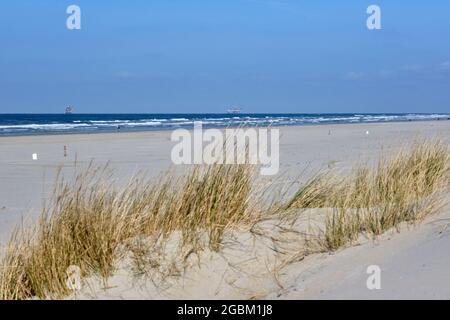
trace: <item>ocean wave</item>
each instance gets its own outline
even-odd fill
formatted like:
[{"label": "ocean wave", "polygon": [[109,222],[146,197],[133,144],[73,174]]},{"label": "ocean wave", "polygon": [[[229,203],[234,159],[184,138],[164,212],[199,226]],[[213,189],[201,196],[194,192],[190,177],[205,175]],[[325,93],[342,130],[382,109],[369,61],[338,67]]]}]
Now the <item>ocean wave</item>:
[{"label": "ocean wave", "polygon": [[173,118],[169,120],[173,121],[187,121],[190,119],[184,118]]},{"label": "ocean wave", "polygon": [[[208,128],[214,127],[223,128],[230,126],[254,126],[275,125],[279,126],[292,125],[315,125],[331,123],[335,124],[344,123],[368,123],[402,121],[418,121],[444,119],[450,119],[450,115],[441,113],[429,114],[420,114],[407,113],[403,114],[289,114],[272,115],[268,114],[218,116],[210,115],[191,115],[172,117],[168,114],[162,117],[154,116],[119,115],[115,119],[113,115],[107,115],[102,119],[102,115],[83,115],[78,119],[73,114],[73,121],[67,121],[67,117],[61,116],[58,120],[58,116],[34,115],[19,115],[12,119],[5,115],[0,115],[0,134],[52,133],[87,131],[91,132],[100,131],[131,130],[151,130],[177,128],[192,128],[195,121],[201,121],[204,126]],[[33,116],[37,121],[33,122]]]},{"label": "ocean wave", "polygon": [[81,127],[88,127],[91,125],[82,123],[76,124],[71,124],[67,123],[67,124],[62,123],[60,124],[29,124],[7,125],[0,125],[0,129],[30,129],[39,130],[54,129],[54,130],[71,129]]},{"label": "ocean wave", "polygon": [[132,122],[124,124],[126,126],[155,126],[160,125],[163,123],[160,121],[150,121],[146,122]]},{"label": "ocean wave", "polygon": [[131,120],[93,120],[88,122],[95,124],[111,124],[122,123],[126,123],[130,121]]}]

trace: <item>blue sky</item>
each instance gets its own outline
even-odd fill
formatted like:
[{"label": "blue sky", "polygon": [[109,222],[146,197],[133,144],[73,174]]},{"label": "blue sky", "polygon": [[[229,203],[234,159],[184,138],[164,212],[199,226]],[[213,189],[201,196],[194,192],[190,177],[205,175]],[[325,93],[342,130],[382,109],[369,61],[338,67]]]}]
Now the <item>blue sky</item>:
[{"label": "blue sky", "polygon": [[[0,4],[0,113],[42,113],[61,112],[66,104],[74,104],[78,113],[127,112],[163,113],[170,112],[224,112],[230,105],[239,105],[247,112],[296,112],[300,113],[357,112],[450,112],[450,1],[381,1],[225,0],[117,0],[113,1],[73,0],[43,0],[39,1],[9,0]],[[366,8],[371,4],[378,4],[382,11],[382,30],[371,31],[366,28]],[[80,5],[82,13],[82,30],[66,30],[66,7],[71,4]]]}]

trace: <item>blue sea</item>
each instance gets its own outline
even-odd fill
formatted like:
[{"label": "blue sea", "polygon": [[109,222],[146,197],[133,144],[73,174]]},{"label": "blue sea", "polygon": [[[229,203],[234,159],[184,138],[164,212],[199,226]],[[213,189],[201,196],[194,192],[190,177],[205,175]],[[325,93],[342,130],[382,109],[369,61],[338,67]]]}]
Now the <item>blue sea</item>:
[{"label": "blue sea", "polygon": [[263,126],[272,125],[276,126],[354,123],[395,122],[437,120],[450,120],[450,114],[315,114],[244,114],[239,114],[0,114],[0,135],[22,135],[76,133],[87,133],[121,131],[160,130],[182,128],[192,128],[195,121],[201,121],[204,128],[217,128],[243,126]]}]

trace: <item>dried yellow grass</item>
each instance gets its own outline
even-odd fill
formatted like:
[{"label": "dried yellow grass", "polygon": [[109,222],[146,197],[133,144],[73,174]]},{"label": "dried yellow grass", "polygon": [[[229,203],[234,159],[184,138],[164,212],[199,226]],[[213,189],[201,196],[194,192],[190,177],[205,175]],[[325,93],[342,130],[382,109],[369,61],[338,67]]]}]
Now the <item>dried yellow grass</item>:
[{"label": "dried yellow grass", "polygon": [[[250,226],[268,217],[282,220],[294,211],[301,215],[302,209],[319,208],[327,211],[322,228],[314,239],[308,238],[301,242],[301,252],[313,252],[305,246],[313,245],[321,251],[336,250],[354,242],[361,234],[378,235],[404,222],[415,222],[436,211],[440,203],[440,196],[450,185],[450,147],[442,140],[423,140],[403,150],[393,157],[382,157],[375,166],[358,166],[345,175],[331,171],[319,173],[303,184],[292,198],[285,202],[277,199],[270,205],[264,205],[261,193],[254,190],[254,168],[249,165],[224,165],[194,166],[183,176],[165,175],[155,180],[137,176],[124,187],[118,187],[113,183],[110,169],[91,166],[68,183],[61,178],[57,180],[53,199],[44,209],[38,223],[31,228],[21,227],[15,231],[1,262],[0,277],[0,299],[61,298],[71,293],[66,283],[68,267],[79,266],[83,277],[98,276],[105,280],[115,271],[118,261],[131,252],[136,269],[142,272],[160,265],[156,243],[163,243],[175,233],[180,235],[183,258],[207,247],[215,252],[222,249],[224,234],[229,230]],[[179,273],[178,266],[172,266],[170,273]],[[272,204],[281,204],[275,211]]]},{"label": "dried yellow grass", "polygon": [[249,223],[258,213],[250,201],[251,185],[253,170],[251,165],[217,165],[194,167],[187,175],[177,178],[168,175],[156,181],[150,181],[140,178],[133,179],[126,187],[118,189],[111,182],[110,171],[106,168],[97,168],[91,165],[86,171],[80,174],[70,184],[59,178],[55,191],[55,195],[48,207],[44,209],[37,225],[32,228],[21,228],[15,232],[2,260],[3,267],[0,271],[0,299],[59,298],[71,293],[66,284],[68,267],[74,265],[80,268],[83,276],[96,275],[106,279],[115,271],[115,267],[122,254],[121,248],[131,241],[128,240],[141,236],[167,236],[176,231],[182,232],[183,238],[182,245],[189,245],[197,250],[201,249],[200,239],[206,233],[211,250],[220,250],[223,234],[226,228]]},{"label": "dried yellow grass", "polygon": [[258,212],[255,201],[251,197],[251,187],[254,169],[251,165],[218,165],[193,167],[188,174],[180,179],[166,176],[150,190],[148,206],[147,211],[143,217],[142,227],[146,233],[153,234],[158,231],[167,236],[174,231],[181,231],[185,242],[191,243],[198,242],[199,230],[207,231],[210,245],[213,250],[219,250],[223,233],[226,228],[241,223],[250,222]]},{"label": "dried yellow grass", "polygon": [[364,166],[359,166],[350,171],[350,175],[344,175],[334,172],[320,173],[304,184],[293,198],[288,202],[287,209],[297,208],[323,208],[330,212],[326,217],[324,229],[321,233],[320,239],[323,250],[335,250],[355,240],[361,233],[379,235],[387,230],[398,226],[403,222],[415,222],[436,211],[439,206],[442,192],[450,186],[450,149],[448,144],[440,139],[418,141],[408,147],[401,150],[391,158],[382,157],[374,167]]}]

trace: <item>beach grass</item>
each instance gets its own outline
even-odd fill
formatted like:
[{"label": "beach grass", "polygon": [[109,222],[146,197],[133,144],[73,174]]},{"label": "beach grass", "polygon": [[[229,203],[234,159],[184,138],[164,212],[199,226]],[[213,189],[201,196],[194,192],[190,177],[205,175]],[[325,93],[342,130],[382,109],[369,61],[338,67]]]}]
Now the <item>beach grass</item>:
[{"label": "beach grass", "polygon": [[131,239],[141,236],[152,236],[165,237],[176,231],[181,232],[184,246],[200,249],[202,235],[207,234],[211,250],[220,250],[223,232],[226,228],[247,223],[257,217],[251,211],[250,195],[253,167],[245,165],[216,165],[195,167],[182,177],[175,178],[168,174],[156,181],[135,178],[125,187],[117,189],[111,181],[111,174],[107,167],[99,168],[92,165],[70,183],[58,178],[52,201],[43,211],[37,224],[31,228],[22,227],[15,232],[3,258],[0,279],[0,299],[49,298],[59,298],[69,294],[66,271],[71,266],[79,267],[83,278],[94,274],[106,279],[114,272],[117,261],[123,256],[120,249]]},{"label": "beach grass", "polygon": [[[67,269],[72,266],[80,267],[81,277],[98,276],[106,281],[116,270],[118,262],[131,250],[136,269],[143,271],[160,263],[150,256],[156,243],[163,243],[175,233],[180,235],[180,245],[189,252],[207,249],[218,252],[222,249],[224,235],[227,231],[253,225],[267,217],[283,219],[289,214],[295,219],[302,215],[303,210],[317,208],[325,210],[323,225],[315,236],[302,244],[314,242],[320,251],[334,251],[350,244],[363,234],[376,236],[405,222],[415,222],[438,210],[442,193],[446,191],[450,183],[450,149],[447,143],[438,139],[419,141],[392,156],[382,156],[374,166],[357,166],[343,174],[333,170],[318,173],[302,184],[292,198],[278,201],[281,205],[275,210],[264,202],[261,192],[254,187],[255,167],[249,164],[194,166],[181,176],[167,173],[158,178],[148,179],[137,174],[124,186],[116,186],[109,167],[97,167],[92,164],[73,179],[66,181],[60,176],[55,183],[54,196],[44,208],[38,222],[31,227],[21,226],[13,234],[1,262],[0,277],[0,299],[61,298],[72,293],[67,285]],[[157,240],[151,241],[134,241],[141,238]]]},{"label": "beach grass", "polygon": [[437,209],[442,203],[442,194],[450,186],[450,149],[448,144],[441,140],[434,140],[418,141],[409,146],[404,148],[391,157],[381,156],[377,164],[373,166],[357,166],[345,174],[333,172],[321,173],[316,175],[303,185],[287,204],[286,209],[324,208],[328,211],[320,239],[324,250],[335,250],[357,239],[361,234],[372,235],[379,235],[392,228],[398,227],[401,223],[418,221]]}]

